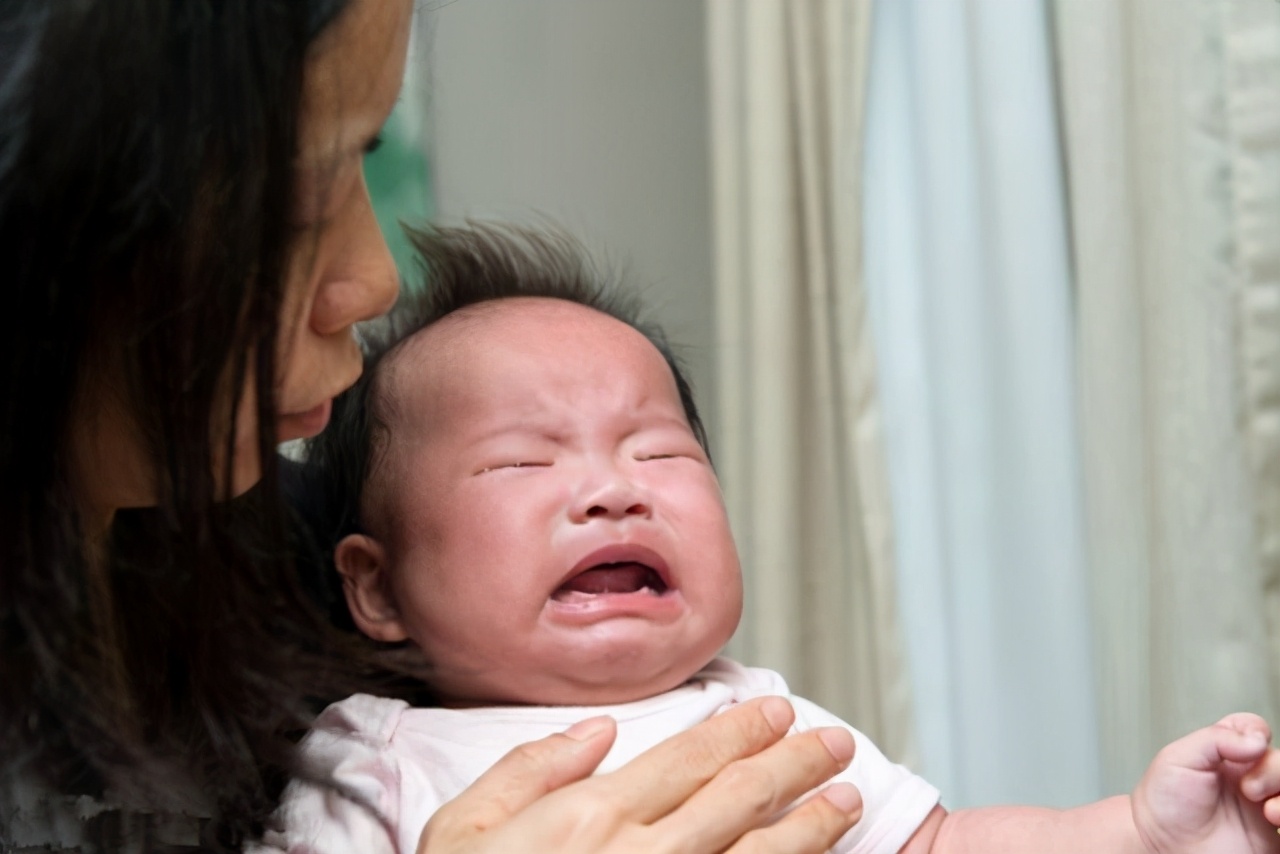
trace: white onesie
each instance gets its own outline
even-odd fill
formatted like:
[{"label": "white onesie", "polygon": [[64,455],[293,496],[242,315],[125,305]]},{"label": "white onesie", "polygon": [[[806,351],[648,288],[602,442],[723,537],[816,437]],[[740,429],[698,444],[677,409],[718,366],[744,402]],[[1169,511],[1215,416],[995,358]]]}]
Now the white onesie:
[{"label": "white onesie", "polygon": [[[264,838],[265,850],[283,850],[297,854],[349,854],[353,852],[415,852],[421,831],[435,810],[452,799],[516,745],[556,733],[585,718],[605,714],[618,720],[618,739],[597,773],[614,770],[649,748],[739,702],[766,695],[789,695],[785,681],[776,673],[718,658],[681,687],[655,697],[621,705],[597,707],[485,707],[462,709],[418,708],[396,700],[357,694],[325,709],[302,744],[303,756],[348,794],[298,781],[289,784],[276,817],[278,829]],[[841,839],[835,851],[862,854],[896,854],[938,802],[939,791],[903,767],[889,762],[870,740],[814,703],[790,696],[796,712],[795,731],[833,725],[847,727],[856,740],[855,758],[837,779],[852,782],[862,792],[863,818]]]}]

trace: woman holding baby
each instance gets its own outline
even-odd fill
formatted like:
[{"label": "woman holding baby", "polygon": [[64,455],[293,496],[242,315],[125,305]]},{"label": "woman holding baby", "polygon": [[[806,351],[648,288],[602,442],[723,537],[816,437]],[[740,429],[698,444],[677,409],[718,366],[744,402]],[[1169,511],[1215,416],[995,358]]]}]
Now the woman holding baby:
[{"label": "woman holding baby", "polygon": [[[276,480],[275,445],[324,430],[331,402],[362,370],[351,326],[390,308],[398,279],[370,207],[361,166],[397,96],[407,47],[411,0],[13,0],[0,6],[0,216],[14,322],[0,347],[0,527],[0,848],[101,851],[238,850],[260,833],[294,764],[293,744],[320,697],[342,696],[370,683],[377,670],[318,614],[297,584]],[[784,738],[793,712],[782,700],[750,703],[673,739],[612,774],[589,777],[613,740],[610,722],[597,719],[518,749],[438,814],[421,837],[431,851],[821,851],[854,823],[860,808],[844,787],[816,798],[765,829],[758,822],[849,763],[853,744],[842,733]]]}]

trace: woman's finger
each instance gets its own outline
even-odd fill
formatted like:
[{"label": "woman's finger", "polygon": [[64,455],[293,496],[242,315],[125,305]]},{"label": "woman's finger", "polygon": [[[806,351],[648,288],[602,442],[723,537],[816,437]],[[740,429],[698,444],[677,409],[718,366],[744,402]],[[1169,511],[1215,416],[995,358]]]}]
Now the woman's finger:
[{"label": "woman's finger", "polygon": [[[794,710],[788,702],[778,697],[766,697],[741,704],[657,745],[601,780],[606,788],[626,794],[627,820],[647,824],[661,818],[682,804],[735,761],[758,754],[784,737],[794,720]],[[814,781],[814,787],[828,779],[824,777]]]},{"label": "woman's finger", "polygon": [[552,791],[589,776],[604,758],[616,737],[616,721],[607,717],[597,717],[580,722],[565,732],[522,745],[509,752],[462,793],[435,813],[420,836],[418,851],[426,851],[428,839],[445,850],[457,850],[454,846],[505,822]]},{"label": "woman's finger", "polygon": [[860,793],[851,783],[837,783],[814,795],[775,823],[749,832],[727,850],[731,854],[796,854],[800,852],[824,852],[830,850],[843,835],[862,817],[862,801]]},{"label": "woman's finger", "polygon": [[[685,840],[684,850],[709,851],[724,849],[748,831],[765,824],[806,793],[824,783],[850,763],[854,752],[853,738],[847,730],[836,728],[824,728],[791,736],[756,755],[733,762],[665,817],[651,826],[657,837]],[[828,827],[826,806],[837,809],[836,803],[827,798],[827,804],[812,805],[791,825],[786,825],[781,835],[808,833],[823,835]],[[773,837],[765,833],[761,842],[769,842]]]},{"label": "woman's finger", "polygon": [[[560,852],[702,852],[723,850],[766,822],[800,796],[822,784],[847,765],[853,756],[853,737],[843,729],[820,729],[783,739],[795,717],[788,701],[774,697],[753,700],[669,739],[610,774],[586,780],[610,747],[617,730],[610,718],[583,723],[561,735],[524,745],[506,756],[460,796],[435,814],[420,838],[419,851],[510,850],[537,840],[542,849]],[[854,822],[855,814],[843,811],[839,786],[828,797],[813,799],[771,827],[752,836],[758,851],[822,852]]]}]

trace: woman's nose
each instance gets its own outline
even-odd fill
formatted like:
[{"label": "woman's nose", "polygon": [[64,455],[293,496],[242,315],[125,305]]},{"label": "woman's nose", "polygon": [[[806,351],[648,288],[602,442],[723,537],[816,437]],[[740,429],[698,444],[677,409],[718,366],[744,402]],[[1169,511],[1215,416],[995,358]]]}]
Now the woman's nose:
[{"label": "woman's nose", "polygon": [[313,304],[311,324],[316,333],[323,336],[343,332],[357,322],[374,318],[387,312],[395,302],[399,289],[399,281],[393,257],[379,226],[362,176],[359,191],[351,201],[351,207],[346,213],[345,257],[341,258],[340,275],[322,283]]},{"label": "woman's nose", "polygon": [[605,482],[586,488],[573,504],[570,515],[574,523],[584,523],[594,518],[623,519],[629,517],[646,518],[652,515],[652,505],[648,496],[631,481],[617,474],[613,474]]}]

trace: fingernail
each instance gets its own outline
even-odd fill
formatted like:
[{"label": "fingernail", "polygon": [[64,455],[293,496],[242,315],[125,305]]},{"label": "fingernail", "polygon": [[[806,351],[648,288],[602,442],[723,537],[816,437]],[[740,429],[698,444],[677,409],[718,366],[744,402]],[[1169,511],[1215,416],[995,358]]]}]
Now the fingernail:
[{"label": "fingernail", "polygon": [[793,711],[790,705],[786,700],[776,697],[771,697],[766,699],[761,708],[762,713],[774,729],[788,729],[794,719]]},{"label": "fingernail", "polygon": [[855,814],[861,812],[862,802],[860,793],[852,783],[836,783],[823,790],[821,795],[842,812],[846,814]]},{"label": "fingernail", "polygon": [[835,727],[829,727],[818,730],[818,736],[831,754],[842,766],[850,762],[854,754],[854,742],[851,734],[846,730]]},{"label": "fingernail", "polygon": [[605,716],[597,716],[576,723],[564,731],[564,735],[574,740],[582,742],[590,740],[610,727],[610,719]]}]

